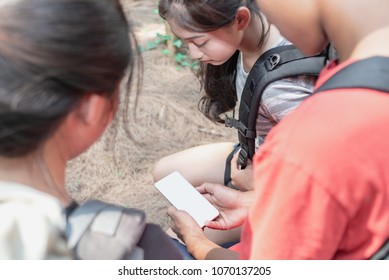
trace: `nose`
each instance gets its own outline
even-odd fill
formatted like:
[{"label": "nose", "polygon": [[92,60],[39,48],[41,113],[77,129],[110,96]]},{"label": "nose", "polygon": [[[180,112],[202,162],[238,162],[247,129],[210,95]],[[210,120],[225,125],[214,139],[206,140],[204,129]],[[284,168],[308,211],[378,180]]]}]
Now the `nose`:
[{"label": "nose", "polygon": [[188,45],[189,53],[192,59],[200,59],[202,58],[204,54],[197,46],[192,43],[188,43]]}]

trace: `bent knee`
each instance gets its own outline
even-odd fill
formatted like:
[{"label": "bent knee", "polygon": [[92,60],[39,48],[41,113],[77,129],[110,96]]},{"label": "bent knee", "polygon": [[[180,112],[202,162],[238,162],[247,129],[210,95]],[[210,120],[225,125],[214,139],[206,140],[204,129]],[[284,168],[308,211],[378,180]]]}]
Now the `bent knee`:
[{"label": "bent knee", "polygon": [[166,161],[165,158],[161,158],[163,159],[158,160],[154,166],[153,171],[152,169],[152,174],[154,182],[158,181],[168,175],[170,172],[169,166]]}]

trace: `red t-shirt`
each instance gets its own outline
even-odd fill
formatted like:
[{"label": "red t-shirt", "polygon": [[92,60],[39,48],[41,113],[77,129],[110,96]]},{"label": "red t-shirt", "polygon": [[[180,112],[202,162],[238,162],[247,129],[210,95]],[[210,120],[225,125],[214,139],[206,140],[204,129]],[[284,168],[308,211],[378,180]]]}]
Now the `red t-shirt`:
[{"label": "red t-shirt", "polygon": [[[309,98],[298,108],[286,117],[271,131],[261,149],[254,158],[255,195],[256,200],[249,214],[243,229],[240,250],[242,259],[368,259],[378,250],[389,237],[389,94],[367,89],[339,89],[319,93]],[[319,86],[337,71],[352,61],[338,65],[330,64],[322,73],[317,84]]]}]

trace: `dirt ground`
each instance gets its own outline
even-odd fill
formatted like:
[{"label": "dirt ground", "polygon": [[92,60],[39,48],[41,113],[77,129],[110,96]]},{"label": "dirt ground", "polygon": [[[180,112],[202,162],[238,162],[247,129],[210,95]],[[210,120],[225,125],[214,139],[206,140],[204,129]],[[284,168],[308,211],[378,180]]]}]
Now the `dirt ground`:
[{"label": "dirt ground", "polygon": [[[166,229],[170,222],[165,212],[169,203],[154,187],[151,172],[156,161],[161,157],[192,146],[219,141],[237,141],[236,132],[223,126],[214,124],[203,117],[196,107],[200,96],[198,83],[189,69],[178,69],[175,63],[167,56],[161,53],[163,47],[159,45],[157,49],[148,51],[142,53],[144,65],[143,84],[136,113],[137,117],[136,121],[132,120],[129,126],[135,140],[131,140],[125,132],[119,119],[114,123],[97,143],[84,154],[69,163],[67,175],[68,188],[73,198],[79,202],[89,198],[95,198],[129,207],[143,209],[148,217],[148,221],[159,224]],[[144,45],[151,40],[155,40],[157,32],[165,34],[165,25],[156,13],[156,0],[123,0],[122,2],[135,30],[140,45]]]}]

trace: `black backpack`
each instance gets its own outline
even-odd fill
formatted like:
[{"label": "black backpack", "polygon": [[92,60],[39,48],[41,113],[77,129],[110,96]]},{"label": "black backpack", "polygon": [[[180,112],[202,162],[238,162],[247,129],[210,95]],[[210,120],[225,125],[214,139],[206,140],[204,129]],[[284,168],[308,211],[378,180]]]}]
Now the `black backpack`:
[{"label": "black backpack", "polygon": [[237,129],[238,133],[240,148],[238,163],[241,168],[245,168],[247,164],[247,159],[252,159],[255,153],[256,123],[258,109],[260,105],[263,92],[270,83],[289,77],[304,75],[309,75],[318,76],[321,71],[328,61],[330,56],[335,52],[331,45],[318,55],[310,56],[306,56],[293,45],[286,45],[273,48],[261,55],[252,68],[248,76],[242,93],[242,97],[239,109],[239,120],[230,117],[226,117],[225,124],[228,127],[233,127]]},{"label": "black backpack", "polygon": [[146,222],[146,217],[144,212],[137,209],[124,207],[96,200],[89,200],[81,205],[74,204],[67,209],[67,225],[65,234],[68,241],[68,246],[72,251],[75,259],[94,260],[178,260],[183,259],[182,255],[173,240],[157,225]]}]

